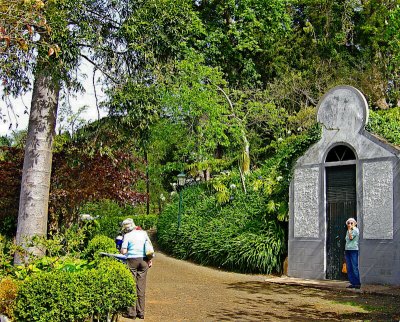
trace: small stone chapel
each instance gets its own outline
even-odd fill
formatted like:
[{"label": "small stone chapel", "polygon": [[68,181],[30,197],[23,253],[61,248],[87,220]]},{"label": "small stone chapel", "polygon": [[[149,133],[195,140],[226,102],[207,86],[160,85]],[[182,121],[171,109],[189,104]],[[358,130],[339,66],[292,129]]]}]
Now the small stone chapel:
[{"label": "small stone chapel", "polygon": [[347,218],[353,217],[357,220],[360,233],[359,269],[362,283],[377,284],[400,285],[400,149],[383,141],[365,130],[368,119],[368,105],[362,93],[354,87],[346,86],[339,86],[332,89],[322,97],[318,105],[317,121],[322,125],[322,137],[318,142],[309,148],[303,156],[299,158],[295,166],[293,178],[290,187],[289,216],[288,275],[294,278],[344,280],[348,278],[341,270],[344,260],[344,249]]}]

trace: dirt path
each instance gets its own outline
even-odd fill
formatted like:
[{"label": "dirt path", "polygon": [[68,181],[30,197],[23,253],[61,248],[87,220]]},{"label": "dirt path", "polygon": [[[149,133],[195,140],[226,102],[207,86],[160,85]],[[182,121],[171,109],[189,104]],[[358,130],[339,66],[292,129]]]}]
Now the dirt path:
[{"label": "dirt path", "polygon": [[[371,295],[347,291],[327,290],[299,286],[279,285],[265,282],[265,276],[240,274],[225,272],[196,265],[168,257],[158,252],[153,265],[148,274],[145,321],[200,321],[277,321],[281,320],[292,321],[341,321],[345,320],[354,321],[358,320],[393,321],[400,320],[400,298],[391,296]],[[119,322],[127,322],[132,320],[120,318]]]}]

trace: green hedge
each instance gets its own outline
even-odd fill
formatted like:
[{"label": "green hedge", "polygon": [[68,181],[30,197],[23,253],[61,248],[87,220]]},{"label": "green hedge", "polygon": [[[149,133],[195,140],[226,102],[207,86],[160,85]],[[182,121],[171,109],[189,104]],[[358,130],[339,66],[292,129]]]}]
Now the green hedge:
[{"label": "green hedge", "polygon": [[86,204],[80,211],[82,213],[87,213],[98,218],[97,220],[99,224],[96,233],[102,235],[107,236],[113,239],[120,233],[121,223],[125,218],[132,218],[137,226],[140,226],[143,230],[155,229],[158,221],[158,215],[151,214],[149,215],[145,215],[137,214],[135,208],[127,206],[125,207],[121,207],[115,202],[106,200],[101,202],[91,203]]},{"label": "green hedge", "polygon": [[18,294],[14,311],[16,321],[70,322],[86,321],[91,317],[95,316],[103,320],[107,315],[124,309],[135,302],[136,298],[135,283],[132,275],[125,265],[112,259],[102,259],[100,263],[96,268],[74,272],[62,271],[40,272],[32,276],[21,284]]},{"label": "green hedge", "polygon": [[262,273],[281,272],[282,258],[286,250],[284,225],[272,219],[264,221],[267,216],[263,210],[266,206],[266,200],[261,194],[250,192],[245,196],[245,200],[238,195],[227,204],[218,206],[215,197],[205,185],[187,188],[183,193],[184,206],[181,216],[181,225],[178,230],[177,219],[178,210],[175,203],[166,208],[160,217],[157,232],[157,239],[160,247],[174,256],[183,259],[191,259],[199,263],[241,272]]}]

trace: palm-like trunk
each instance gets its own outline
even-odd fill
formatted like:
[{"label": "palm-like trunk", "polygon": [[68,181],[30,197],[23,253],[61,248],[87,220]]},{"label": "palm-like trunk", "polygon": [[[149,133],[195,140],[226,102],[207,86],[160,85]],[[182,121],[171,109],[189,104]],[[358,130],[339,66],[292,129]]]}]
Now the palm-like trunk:
[{"label": "palm-like trunk", "polygon": [[244,131],[242,131],[243,145],[242,160],[241,161],[242,170],[245,175],[249,173],[250,173],[250,145],[248,140]]},{"label": "palm-like trunk", "polygon": [[[34,84],[29,121],[23,168],[16,240],[18,245],[23,246],[25,250],[36,255],[41,255],[40,250],[33,247],[27,247],[27,242],[35,235],[47,235],[48,206],[52,158],[52,145],[55,129],[56,117],[59,95],[59,86],[45,69],[37,73]],[[26,260],[16,255],[15,260],[16,265]]]}]

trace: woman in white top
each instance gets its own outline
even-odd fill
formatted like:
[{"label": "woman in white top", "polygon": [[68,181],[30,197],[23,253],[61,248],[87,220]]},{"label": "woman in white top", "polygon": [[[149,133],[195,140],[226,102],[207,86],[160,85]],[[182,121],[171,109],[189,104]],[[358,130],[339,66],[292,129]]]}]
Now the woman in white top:
[{"label": "woman in white top", "polygon": [[136,318],[144,319],[145,304],[145,300],[146,278],[148,269],[152,266],[152,261],[146,255],[146,247],[153,249],[151,242],[146,232],[135,226],[134,222],[130,217],[122,222],[125,234],[121,248],[121,253],[127,256],[127,264],[135,279],[136,283],[137,296],[136,307],[129,307],[127,317],[134,319]]}]

